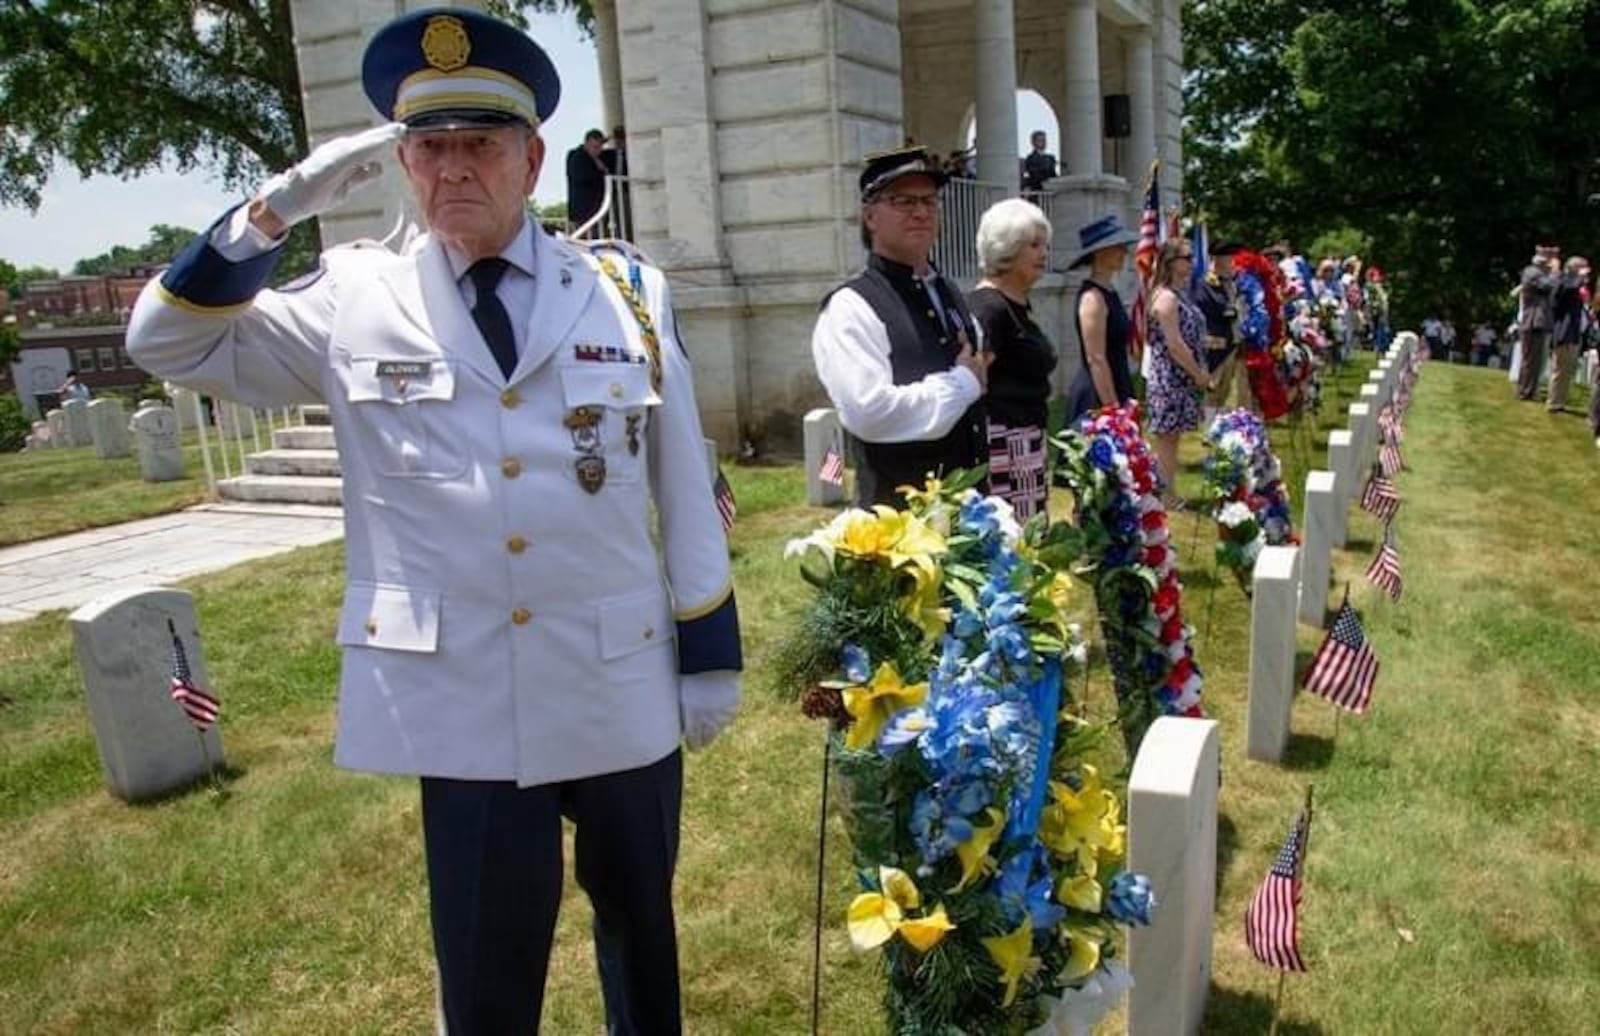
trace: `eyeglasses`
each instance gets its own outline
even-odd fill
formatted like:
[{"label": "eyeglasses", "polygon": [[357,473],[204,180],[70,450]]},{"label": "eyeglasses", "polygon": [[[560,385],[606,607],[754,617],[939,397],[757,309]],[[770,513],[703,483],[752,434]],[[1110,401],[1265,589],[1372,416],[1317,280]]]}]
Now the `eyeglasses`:
[{"label": "eyeglasses", "polygon": [[887,204],[897,212],[904,214],[909,214],[919,209],[934,213],[938,212],[940,208],[940,198],[937,194],[920,195],[894,194],[885,196],[879,200]]}]

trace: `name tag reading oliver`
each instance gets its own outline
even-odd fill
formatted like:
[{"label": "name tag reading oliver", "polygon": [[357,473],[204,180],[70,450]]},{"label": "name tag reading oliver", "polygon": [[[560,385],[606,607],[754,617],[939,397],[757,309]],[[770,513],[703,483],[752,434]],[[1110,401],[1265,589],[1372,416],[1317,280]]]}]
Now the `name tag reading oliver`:
[{"label": "name tag reading oliver", "polygon": [[432,363],[428,361],[379,360],[376,366],[376,375],[381,378],[421,378],[429,376],[432,370]]}]

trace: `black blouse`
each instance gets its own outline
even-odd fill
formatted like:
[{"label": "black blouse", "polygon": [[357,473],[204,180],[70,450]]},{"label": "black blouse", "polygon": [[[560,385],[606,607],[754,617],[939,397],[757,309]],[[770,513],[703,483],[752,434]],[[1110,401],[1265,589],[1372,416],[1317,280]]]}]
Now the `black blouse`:
[{"label": "black blouse", "polygon": [[988,370],[986,402],[990,421],[1010,427],[1023,426],[1045,427],[1047,421],[1050,375],[1057,363],[1056,351],[1043,331],[1034,321],[1028,304],[1014,302],[996,288],[980,286],[968,296],[968,304],[974,318],[982,326],[986,348],[994,357]]}]

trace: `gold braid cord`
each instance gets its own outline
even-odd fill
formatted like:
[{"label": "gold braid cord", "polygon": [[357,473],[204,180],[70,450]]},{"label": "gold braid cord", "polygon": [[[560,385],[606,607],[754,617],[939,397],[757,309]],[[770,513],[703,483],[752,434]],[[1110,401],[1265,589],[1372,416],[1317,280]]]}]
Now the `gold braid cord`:
[{"label": "gold braid cord", "polygon": [[642,298],[609,257],[599,257],[598,261],[601,268],[617,289],[630,308],[639,326],[641,342],[646,352],[649,364],[652,389],[659,394],[661,387],[662,375],[659,339],[652,320]]}]

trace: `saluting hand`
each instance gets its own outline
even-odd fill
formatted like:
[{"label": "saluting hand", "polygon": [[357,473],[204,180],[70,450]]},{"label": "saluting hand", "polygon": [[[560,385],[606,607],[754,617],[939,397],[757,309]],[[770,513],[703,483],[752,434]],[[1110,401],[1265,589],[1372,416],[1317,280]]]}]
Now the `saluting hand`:
[{"label": "saluting hand", "polygon": [[260,207],[252,207],[251,218],[261,230],[275,237],[294,224],[332,209],[343,203],[350,194],[378,178],[382,170],[382,162],[404,134],[405,128],[401,123],[388,123],[362,132],[332,139],[318,146],[300,163],[268,180],[257,196]]}]

